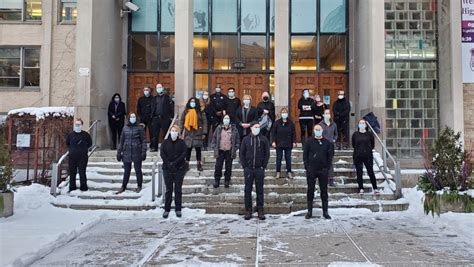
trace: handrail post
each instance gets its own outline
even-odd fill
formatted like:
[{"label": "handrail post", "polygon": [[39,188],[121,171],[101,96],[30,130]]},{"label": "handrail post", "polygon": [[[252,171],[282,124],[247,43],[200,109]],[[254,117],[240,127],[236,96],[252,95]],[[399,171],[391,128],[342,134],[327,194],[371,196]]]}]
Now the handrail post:
[{"label": "handrail post", "polygon": [[383,170],[386,174],[388,172],[387,163],[387,156],[386,145],[386,141],[384,138],[383,141],[382,152],[383,166]]},{"label": "handrail post", "polygon": [[157,165],[155,160],[153,161],[152,172],[152,202],[156,201],[155,200],[155,183],[156,173],[156,169]]},{"label": "handrail post", "polygon": [[158,192],[158,197],[162,197],[163,195],[163,179],[162,164],[160,164],[162,163],[158,164],[158,189],[159,187]]},{"label": "handrail post", "polygon": [[395,176],[396,190],[395,194],[397,198],[401,198],[402,197],[401,186],[402,188],[401,181],[401,171],[400,162],[398,161],[396,161],[395,172]]},{"label": "handrail post", "polygon": [[52,165],[52,171],[51,186],[51,190],[50,192],[55,198],[57,194],[56,190],[57,191],[58,172],[58,163],[54,162]]}]

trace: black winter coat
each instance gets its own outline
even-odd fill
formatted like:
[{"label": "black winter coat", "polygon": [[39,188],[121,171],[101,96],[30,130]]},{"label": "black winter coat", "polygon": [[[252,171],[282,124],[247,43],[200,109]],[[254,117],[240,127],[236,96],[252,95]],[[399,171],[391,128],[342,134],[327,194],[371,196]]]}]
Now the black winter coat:
[{"label": "black winter coat", "polygon": [[146,155],[147,147],[145,141],[145,137],[144,129],[141,125],[135,124],[130,124],[123,127],[122,133],[117,151],[117,159],[123,162],[135,162],[142,161],[146,159]]},{"label": "black winter coat", "polygon": [[236,118],[235,123],[237,126],[239,133],[241,137],[249,134],[250,132],[250,128],[244,129],[242,126],[243,123],[247,123],[258,122],[258,114],[257,109],[251,106],[250,107],[247,112],[247,117],[245,120],[243,113],[244,106],[242,106],[237,110],[236,114]]},{"label": "black winter coat", "polygon": [[227,107],[226,111],[229,115],[232,122],[235,122],[236,113],[240,106],[241,106],[241,102],[239,98],[236,97],[232,99],[228,98],[227,101]]},{"label": "black winter coat", "polygon": [[319,140],[313,137],[305,143],[303,150],[303,159],[306,170],[312,171],[316,171],[325,169],[329,170],[331,165],[331,161],[333,157],[334,153],[334,146],[331,142],[324,138]]},{"label": "black winter coat", "polygon": [[142,123],[152,118],[152,110],[154,97],[150,96],[149,97],[143,96],[139,98],[137,105],[137,115],[139,116],[140,120]]},{"label": "black winter coat", "polygon": [[273,122],[274,122],[276,117],[275,112],[275,106],[273,102],[269,101],[267,102],[260,102],[257,106],[258,113],[258,117],[261,117],[264,112],[264,109],[268,110],[269,112],[268,114]]},{"label": "black winter coat", "polygon": [[334,120],[336,123],[348,123],[351,107],[349,101],[348,102],[346,98],[342,99],[339,99],[335,102],[333,106]]},{"label": "black winter coat", "polygon": [[163,120],[171,120],[174,116],[174,102],[171,98],[171,97],[163,93],[162,95],[156,95],[153,100],[152,103],[152,116],[161,118]]},{"label": "black winter coat", "polygon": [[[108,110],[108,117],[109,123],[113,123],[119,125],[124,125],[125,115],[126,117],[126,112],[125,103],[123,102],[118,103],[116,108],[116,103],[112,101],[109,105]],[[115,116],[115,120],[113,117],[111,116]]]},{"label": "black winter coat", "polygon": [[306,100],[303,96],[298,102],[299,115],[300,119],[314,119],[315,111],[315,103],[313,99],[311,98],[307,98]]},{"label": "black winter coat", "polygon": [[283,119],[279,119],[273,124],[272,131],[272,140],[276,143],[276,147],[279,148],[293,148],[293,145],[296,141],[296,136],[295,127],[294,123],[290,120],[288,118],[287,122],[284,122]]},{"label": "black winter coat", "polygon": [[253,169],[260,168],[266,169],[269,160],[270,154],[270,147],[268,139],[263,135],[254,136],[253,134],[250,134],[243,139],[239,152],[240,162],[243,168],[249,168]]},{"label": "black winter coat", "polygon": [[186,163],[185,161],[187,153],[187,147],[184,141],[178,138],[176,141],[172,141],[171,137],[164,140],[160,148],[160,155],[162,159],[163,163],[162,167],[164,170],[168,170],[173,173],[180,171],[185,171],[186,167]]},{"label": "black winter coat", "polygon": [[364,134],[358,131],[353,133],[352,138],[352,145],[354,149],[353,153],[353,157],[356,158],[369,158],[373,157],[372,150],[374,149],[375,145],[374,137],[372,133],[368,131],[367,130]]},{"label": "black winter coat", "polygon": [[66,141],[65,143],[68,149],[70,158],[78,159],[79,158],[88,157],[88,150],[92,145],[92,141],[91,137],[88,132],[82,131],[80,133],[72,132],[67,135]]},{"label": "black winter coat", "polygon": [[227,96],[222,93],[215,93],[210,95],[210,107],[213,114],[213,124],[219,123],[222,116],[224,115],[218,116],[217,117],[217,112],[221,112],[227,109]]}]

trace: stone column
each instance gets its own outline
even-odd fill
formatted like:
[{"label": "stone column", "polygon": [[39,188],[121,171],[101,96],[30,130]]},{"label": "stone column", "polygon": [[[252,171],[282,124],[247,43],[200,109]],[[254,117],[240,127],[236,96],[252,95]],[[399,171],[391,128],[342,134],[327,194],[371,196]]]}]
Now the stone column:
[{"label": "stone column", "polygon": [[193,1],[183,0],[176,0],[175,5],[175,105],[180,108],[180,112],[182,111],[187,101],[193,94],[193,86],[194,88],[193,79]]},{"label": "stone column", "polygon": [[283,107],[288,106],[289,100],[289,48],[289,20],[290,16],[289,11],[289,0],[279,0],[275,2],[275,69],[274,73],[275,79],[275,94],[274,96],[276,109],[277,113]]},{"label": "stone column", "polygon": [[[42,74],[41,81],[42,105],[45,106],[50,106],[52,102],[51,78],[52,64],[52,35],[54,16],[53,10],[54,0],[42,1],[42,13],[43,35],[42,53],[41,64],[41,76]],[[47,71],[43,71],[44,68]]]}]

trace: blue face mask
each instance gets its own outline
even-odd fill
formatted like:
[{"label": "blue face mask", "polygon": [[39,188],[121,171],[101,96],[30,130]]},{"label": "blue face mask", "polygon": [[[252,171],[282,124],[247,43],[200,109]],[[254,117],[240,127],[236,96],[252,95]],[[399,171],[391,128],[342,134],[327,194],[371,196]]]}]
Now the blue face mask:
[{"label": "blue face mask", "polygon": [[226,125],[226,126],[230,124],[230,119],[226,118],[223,119],[223,124]]},{"label": "blue face mask", "polygon": [[259,135],[260,131],[260,128],[252,128],[251,130],[253,135],[255,136]]},{"label": "blue face mask", "polygon": [[244,99],[243,102],[245,105],[249,106],[251,101],[248,99]]},{"label": "blue face mask", "polygon": [[231,91],[232,92],[228,92],[228,96],[230,97],[234,97],[235,93]]},{"label": "blue face mask", "polygon": [[194,102],[190,102],[190,106],[191,108],[195,108],[196,107],[196,103]]},{"label": "blue face mask", "polygon": [[158,94],[162,94],[163,92],[163,87],[157,87],[156,90]]},{"label": "blue face mask", "polygon": [[73,127],[74,132],[79,133],[81,132],[81,125],[76,125],[76,123]]},{"label": "blue face mask", "polygon": [[359,123],[359,125],[358,126],[360,130],[365,130],[366,129],[366,125],[363,123]]},{"label": "blue face mask", "polygon": [[221,88],[217,87],[216,86],[215,90],[218,94],[219,93],[221,92]]},{"label": "blue face mask", "polygon": [[281,116],[283,119],[287,119],[288,117],[288,113],[282,113]]},{"label": "blue face mask", "polygon": [[178,137],[178,132],[174,131],[171,131],[170,134],[171,138],[173,141],[177,139]]},{"label": "blue face mask", "polygon": [[205,100],[207,100],[209,97],[209,95],[207,94],[203,94],[202,98]]},{"label": "blue face mask", "polygon": [[129,120],[131,124],[135,124],[136,122],[136,117],[130,117]]},{"label": "blue face mask", "polygon": [[146,90],[148,91],[144,91],[144,94],[147,98],[150,94],[150,91]]},{"label": "blue face mask", "polygon": [[325,121],[329,121],[331,119],[331,115],[329,114],[324,114],[324,119]]},{"label": "blue face mask", "polygon": [[117,97],[114,99],[116,103],[119,103],[120,102],[120,98]]},{"label": "blue face mask", "polygon": [[304,92],[303,95],[303,96],[305,99],[309,98],[309,93],[308,92]]},{"label": "blue face mask", "polygon": [[315,137],[320,138],[318,137],[322,137],[322,131],[320,130],[314,130]]}]

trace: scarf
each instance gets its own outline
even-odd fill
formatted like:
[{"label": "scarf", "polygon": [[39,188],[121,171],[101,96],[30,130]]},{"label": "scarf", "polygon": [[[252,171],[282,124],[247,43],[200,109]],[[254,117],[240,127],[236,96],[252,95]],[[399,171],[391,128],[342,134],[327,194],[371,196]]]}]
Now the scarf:
[{"label": "scarf", "polygon": [[185,116],[185,121],[184,126],[187,131],[190,131],[194,129],[198,129],[198,118],[197,113],[195,109],[188,109],[188,110]]}]

